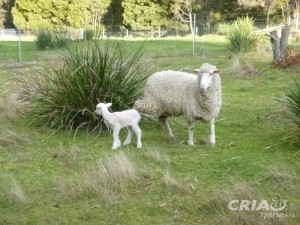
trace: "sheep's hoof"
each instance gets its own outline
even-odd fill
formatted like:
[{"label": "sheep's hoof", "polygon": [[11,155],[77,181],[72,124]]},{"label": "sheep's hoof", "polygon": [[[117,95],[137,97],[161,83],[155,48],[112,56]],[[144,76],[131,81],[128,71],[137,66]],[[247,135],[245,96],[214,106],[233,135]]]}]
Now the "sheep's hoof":
[{"label": "sheep's hoof", "polygon": [[194,142],[188,141],[188,145],[194,146]]}]

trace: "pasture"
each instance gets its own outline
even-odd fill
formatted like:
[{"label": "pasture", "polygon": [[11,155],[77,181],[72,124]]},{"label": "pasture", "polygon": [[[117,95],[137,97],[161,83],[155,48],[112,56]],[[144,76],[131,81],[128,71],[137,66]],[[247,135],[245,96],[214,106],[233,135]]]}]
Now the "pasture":
[{"label": "pasture", "polygon": [[[192,40],[178,39],[136,41],[130,40],[123,42],[125,50],[129,52],[137,48],[144,42],[145,57],[155,57],[151,71],[158,71],[171,69],[189,71],[200,66],[204,62],[214,64],[221,70],[223,105],[216,123],[216,146],[212,147],[203,143],[209,132],[208,125],[198,122],[195,127],[195,146],[187,146],[187,125],[182,118],[169,118],[176,139],[169,140],[164,134],[156,120],[149,120],[141,123],[143,147],[137,150],[135,138],[131,146],[121,148],[115,151],[111,150],[112,136],[108,133],[89,133],[85,131],[73,132],[52,130],[46,127],[36,127],[31,125],[27,115],[26,104],[17,100],[18,87],[15,82],[16,78],[34,74],[48,64],[60,65],[59,53],[53,50],[37,51],[33,42],[23,42],[23,64],[18,63],[17,42],[0,42],[0,172],[0,224],[101,224],[105,225],[112,224],[128,225],[141,224],[262,224],[299,224],[300,208],[299,188],[300,160],[299,147],[283,140],[289,131],[290,116],[284,103],[285,91],[293,86],[293,77],[299,76],[299,68],[282,69],[271,67],[272,53],[268,41],[255,52],[242,53],[230,52],[223,37],[210,35],[196,39],[196,54],[192,55]],[[281,200],[287,200],[287,205],[280,211],[266,210],[267,206],[257,209],[261,202],[279,209]],[[239,209],[239,204],[243,199],[248,201],[250,209],[243,208]],[[238,200],[234,205],[237,210],[230,210],[227,205],[233,200]],[[292,43],[293,49],[300,51],[300,43]],[[122,142],[126,137],[126,131],[121,131]]]}]

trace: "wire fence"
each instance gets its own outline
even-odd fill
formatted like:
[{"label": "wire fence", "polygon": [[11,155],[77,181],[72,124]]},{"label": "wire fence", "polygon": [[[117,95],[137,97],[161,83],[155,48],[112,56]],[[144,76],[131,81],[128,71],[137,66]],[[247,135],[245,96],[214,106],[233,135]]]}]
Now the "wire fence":
[{"label": "wire fence", "polygon": [[[190,30],[170,29],[171,28],[165,29],[161,28],[153,30],[131,30],[125,29],[119,26],[108,26],[107,28],[100,31],[96,34],[97,37],[104,38],[110,37],[119,38],[143,38],[150,37],[155,38],[178,37],[185,37],[191,35]],[[208,34],[216,34],[218,31],[218,27],[219,23],[210,23],[198,23],[196,26],[196,35],[200,36]],[[0,29],[0,40],[19,40],[19,29]],[[39,32],[35,30],[20,30],[20,33],[22,40],[34,40],[36,35]],[[80,29],[72,29],[67,32],[68,36],[73,39],[84,39],[84,32],[82,28]],[[266,21],[255,21],[255,25],[258,29],[262,29],[266,27]],[[273,26],[278,24],[276,21],[272,21]],[[227,21],[223,23],[230,23],[233,21]]]}]

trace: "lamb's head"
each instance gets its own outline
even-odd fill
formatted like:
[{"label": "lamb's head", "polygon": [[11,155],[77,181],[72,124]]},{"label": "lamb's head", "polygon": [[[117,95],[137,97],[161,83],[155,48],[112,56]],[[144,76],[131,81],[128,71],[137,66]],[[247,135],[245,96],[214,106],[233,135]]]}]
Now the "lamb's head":
[{"label": "lamb's head", "polygon": [[101,115],[102,115],[104,110],[107,111],[108,111],[108,107],[109,107],[113,104],[111,103],[98,103],[96,106],[96,114]]},{"label": "lamb's head", "polygon": [[210,87],[213,81],[213,76],[218,74],[218,76],[220,72],[216,67],[216,66],[211,65],[207,63],[204,63],[199,69],[195,69],[194,71],[199,72],[200,76],[199,83],[200,90],[201,89],[205,91]]}]

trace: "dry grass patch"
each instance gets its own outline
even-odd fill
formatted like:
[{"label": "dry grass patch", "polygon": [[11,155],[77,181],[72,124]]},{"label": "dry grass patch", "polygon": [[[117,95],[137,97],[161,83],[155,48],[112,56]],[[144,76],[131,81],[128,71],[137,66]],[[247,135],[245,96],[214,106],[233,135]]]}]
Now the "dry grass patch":
[{"label": "dry grass patch", "polygon": [[74,175],[73,179],[56,179],[57,185],[57,198],[60,199],[63,195],[65,200],[74,198],[80,195],[95,195],[99,196],[103,200],[108,203],[112,203],[116,201],[120,198],[130,186],[130,184],[134,184],[137,180],[139,176],[139,171],[137,167],[133,161],[123,152],[120,152],[110,157],[105,158],[105,159],[98,162],[93,165],[87,167],[82,173]]},{"label": "dry grass patch", "polygon": [[265,178],[265,179],[269,180],[277,186],[281,188],[296,189],[297,185],[297,177],[294,171],[289,170],[285,165],[281,164],[275,164],[267,167]]},{"label": "dry grass patch", "polygon": [[146,149],[145,150],[145,155],[156,162],[160,162],[169,164],[170,163],[170,159],[169,156],[168,156],[161,152],[162,151],[158,148],[148,148]]},{"label": "dry grass patch", "polygon": [[1,189],[2,189],[5,191],[1,194],[5,195],[3,197],[8,200],[11,204],[22,205],[27,204],[30,202],[28,197],[25,192],[23,188],[17,180],[12,177],[4,177],[1,181],[2,185]]},{"label": "dry grass patch", "polygon": [[230,71],[232,74],[238,76],[236,77],[243,76],[257,76],[262,74],[263,72],[261,69],[254,65],[255,64],[251,61],[246,59],[247,60],[242,60],[237,57],[233,57],[232,60],[231,64]]}]

